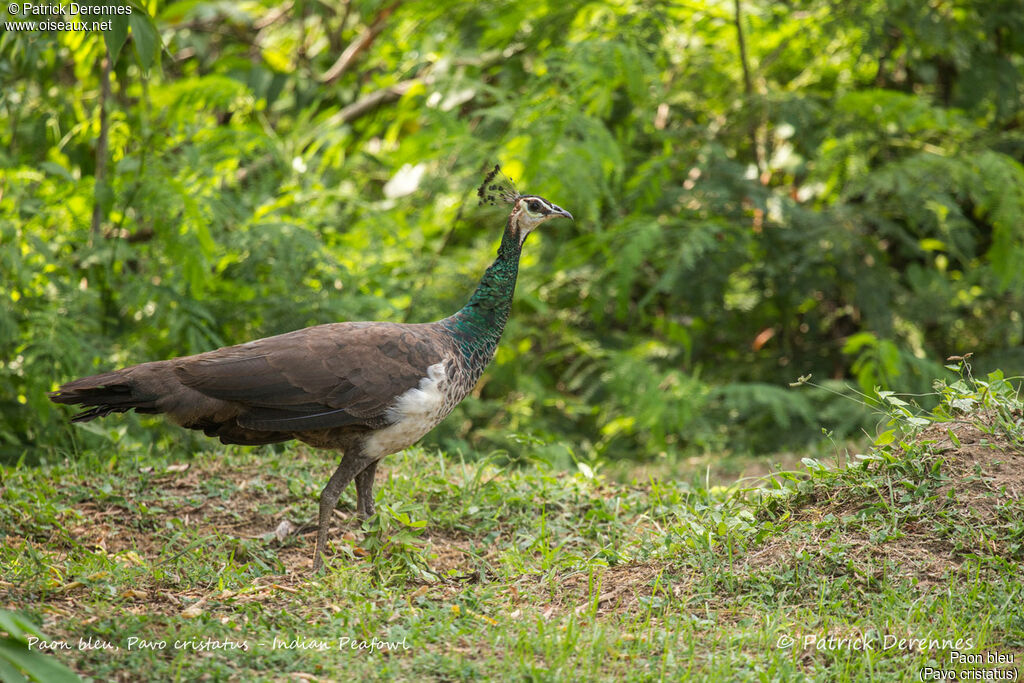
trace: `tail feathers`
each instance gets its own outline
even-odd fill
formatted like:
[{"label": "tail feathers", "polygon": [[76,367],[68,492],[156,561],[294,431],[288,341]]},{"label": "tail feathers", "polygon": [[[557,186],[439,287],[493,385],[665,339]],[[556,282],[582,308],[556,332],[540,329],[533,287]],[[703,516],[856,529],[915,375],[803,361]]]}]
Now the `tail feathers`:
[{"label": "tail feathers", "polygon": [[255,445],[282,442],[294,438],[291,432],[279,431],[263,431],[242,426],[237,421],[238,414],[225,402],[207,397],[179,384],[164,370],[168,367],[158,362],[137,366],[67,382],[48,396],[54,403],[79,405],[87,408],[72,417],[71,422],[85,422],[114,413],[121,413],[133,410],[140,413],[166,413],[176,423],[190,429],[201,430],[208,436],[218,437],[225,444]]},{"label": "tail feathers", "polygon": [[126,412],[133,409],[141,413],[156,413],[160,412],[156,405],[156,396],[142,394],[134,384],[118,371],[84,378],[64,384],[57,390],[49,394],[50,400],[56,403],[85,406],[89,408],[71,417],[71,422],[84,422],[116,412]]}]

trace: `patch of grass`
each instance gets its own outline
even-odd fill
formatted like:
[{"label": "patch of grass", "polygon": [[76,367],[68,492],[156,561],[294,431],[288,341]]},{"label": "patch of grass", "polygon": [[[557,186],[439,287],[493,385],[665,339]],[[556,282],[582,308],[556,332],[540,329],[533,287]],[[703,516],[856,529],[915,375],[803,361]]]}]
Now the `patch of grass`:
[{"label": "patch of grass", "polygon": [[[537,464],[504,471],[485,462],[465,463],[415,449],[389,458],[378,477],[378,516],[359,525],[351,490],[341,499],[325,574],[309,577],[318,496],[334,465],[330,455],[301,448],[233,449],[189,463],[89,454],[55,467],[5,469],[0,487],[2,605],[42,623],[44,632],[73,646],[52,656],[96,680],[309,679],[473,680],[483,678],[562,680],[775,680],[919,680],[923,669],[1019,668],[1024,652],[1021,565],[1024,554],[1024,433],[1020,400],[1012,384],[997,375],[976,381],[967,374],[961,382],[936,387],[942,405],[922,415],[896,395],[879,394],[886,415],[875,444],[866,453],[805,460],[806,467],[720,485],[705,476],[615,484],[586,466],[569,473]],[[951,661],[951,653],[996,653],[1013,662],[973,664]]]}]

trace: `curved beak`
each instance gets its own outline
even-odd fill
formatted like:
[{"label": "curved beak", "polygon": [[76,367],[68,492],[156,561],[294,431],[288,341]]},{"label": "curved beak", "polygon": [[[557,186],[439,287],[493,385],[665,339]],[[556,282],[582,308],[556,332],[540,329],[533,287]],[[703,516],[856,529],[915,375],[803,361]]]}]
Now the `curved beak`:
[{"label": "curved beak", "polygon": [[554,215],[558,216],[562,216],[574,221],[574,218],[570,212],[556,205],[552,205]]}]

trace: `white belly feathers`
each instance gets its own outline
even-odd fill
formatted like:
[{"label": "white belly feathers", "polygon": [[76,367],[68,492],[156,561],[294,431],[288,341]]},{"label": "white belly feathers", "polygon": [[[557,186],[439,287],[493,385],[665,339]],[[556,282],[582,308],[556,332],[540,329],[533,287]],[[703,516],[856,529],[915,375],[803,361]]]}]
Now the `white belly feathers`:
[{"label": "white belly feathers", "polygon": [[447,416],[456,403],[444,394],[449,382],[444,361],[430,366],[427,370],[427,376],[421,379],[418,387],[411,388],[397,398],[387,411],[387,416],[393,423],[369,436],[364,445],[364,454],[375,459],[397,452],[415,443]]}]

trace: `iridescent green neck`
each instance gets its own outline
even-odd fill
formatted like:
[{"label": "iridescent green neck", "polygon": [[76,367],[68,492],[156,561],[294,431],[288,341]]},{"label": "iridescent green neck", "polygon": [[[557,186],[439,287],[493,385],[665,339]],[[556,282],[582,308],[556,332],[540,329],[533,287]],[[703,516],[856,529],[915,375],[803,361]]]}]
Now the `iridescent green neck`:
[{"label": "iridescent green neck", "polygon": [[473,362],[486,364],[491,360],[510,313],[517,278],[521,248],[518,238],[508,224],[505,231],[496,259],[484,274],[477,288],[465,306],[455,314],[441,321],[441,325],[452,334],[465,358]]}]

